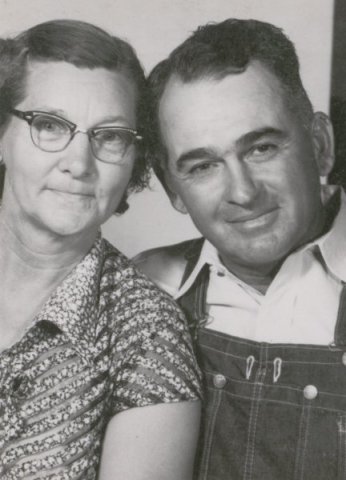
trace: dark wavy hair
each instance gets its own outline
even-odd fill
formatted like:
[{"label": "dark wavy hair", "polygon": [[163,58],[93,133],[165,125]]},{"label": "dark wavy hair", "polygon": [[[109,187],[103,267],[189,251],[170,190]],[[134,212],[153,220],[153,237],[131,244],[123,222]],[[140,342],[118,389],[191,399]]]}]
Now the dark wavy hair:
[{"label": "dark wavy hair", "polygon": [[[0,131],[5,127],[9,119],[9,111],[25,98],[27,69],[29,62],[34,61],[44,62],[57,61],[67,62],[81,68],[104,68],[108,70],[120,72],[128,77],[129,81],[133,82],[137,92],[137,128],[140,132],[142,128],[142,110],[141,103],[146,92],[146,84],[144,72],[133,48],[126,42],[109,34],[100,28],[85,22],[73,20],[54,20],[39,24],[23,32],[14,38],[10,39],[0,39]],[[139,191],[147,185],[149,178],[149,168],[144,156],[141,145],[138,146],[135,164],[127,191]],[[2,164],[0,170],[0,197],[2,196],[5,168]],[[117,213],[121,213],[128,208],[125,197],[118,208]]]},{"label": "dark wavy hair", "polygon": [[259,61],[279,79],[287,100],[288,107],[299,115],[304,126],[308,127],[313,114],[312,105],[302,84],[299,71],[299,63],[293,43],[285,36],[282,30],[273,25],[255,20],[243,20],[231,18],[219,23],[211,23],[200,27],[186,40],[171,53],[168,58],[160,62],[153,70],[149,76],[148,81],[149,93],[144,107],[146,116],[145,133],[147,155],[151,162],[157,175],[165,187],[164,170],[167,159],[166,151],[161,139],[158,117],[158,110],[161,98],[168,82],[173,75],[177,76],[183,83],[189,83],[202,78],[222,79],[230,74],[239,74],[245,71],[251,61],[255,60]]}]

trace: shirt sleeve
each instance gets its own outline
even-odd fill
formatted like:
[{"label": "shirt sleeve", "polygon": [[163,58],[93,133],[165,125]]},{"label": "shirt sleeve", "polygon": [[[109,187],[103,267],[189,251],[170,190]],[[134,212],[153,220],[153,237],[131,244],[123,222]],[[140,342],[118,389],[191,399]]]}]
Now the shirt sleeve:
[{"label": "shirt sleeve", "polygon": [[123,310],[117,314],[117,334],[115,335],[114,352],[112,356],[111,369],[112,394],[111,409],[113,415],[128,408],[151,405],[155,404],[197,400],[201,395],[200,381],[201,377],[193,350],[192,343],[184,315],[174,301],[145,278],[140,278],[131,283],[129,291],[123,295]]}]

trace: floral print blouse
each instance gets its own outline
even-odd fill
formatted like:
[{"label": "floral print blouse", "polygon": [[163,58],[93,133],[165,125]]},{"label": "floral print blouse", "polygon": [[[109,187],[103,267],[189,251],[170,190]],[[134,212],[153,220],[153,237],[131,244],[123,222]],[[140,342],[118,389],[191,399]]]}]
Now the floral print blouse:
[{"label": "floral print blouse", "polygon": [[175,402],[198,399],[200,394],[199,375],[184,318],[169,296],[159,290],[122,255],[106,241],[99,237],[91,250],[66,278],[51,296],[20,341],[0,354],[0,479],[5,480],[35,479],[74,480],[91,480],[97,477],[101,443],[106,425],[112,416],[126,409],[166,402]]}]

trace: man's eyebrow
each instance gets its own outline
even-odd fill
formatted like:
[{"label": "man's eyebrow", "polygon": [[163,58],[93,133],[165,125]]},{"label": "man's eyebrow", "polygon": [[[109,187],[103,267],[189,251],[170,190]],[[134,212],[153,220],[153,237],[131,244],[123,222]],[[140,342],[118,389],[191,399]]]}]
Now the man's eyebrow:
[{"label": "man's eyebrow", "polygon": [[239,147],[245,146],[261,139],[264,137],[269,136],[274,137],[278,139],[283,139],[287,137],[287,133],[283,130],[271,127],[263,127],[263,128],[249,132],[245,134],[236,140],[236,146]]}]

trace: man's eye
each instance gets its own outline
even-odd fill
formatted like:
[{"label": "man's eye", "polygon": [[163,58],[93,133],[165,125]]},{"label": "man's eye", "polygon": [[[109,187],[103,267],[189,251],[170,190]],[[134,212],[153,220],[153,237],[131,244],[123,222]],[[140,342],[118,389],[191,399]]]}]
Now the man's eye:
[{"label": "man's eye", "polygon": [[274,153],[276,151],[277,147],[275,144],[265,143],[261,144],[258,144],[253,146],[250,150],[250,155],[257,156],[265,156],[265,155]]},{"label": "man's eye", "polygon": [[213,164],[210,162],[204,162],[206,163],[197,164],[191,167],[189,171],[190,174],[202,174],[210,172],[211,168],[212,170]]}]

